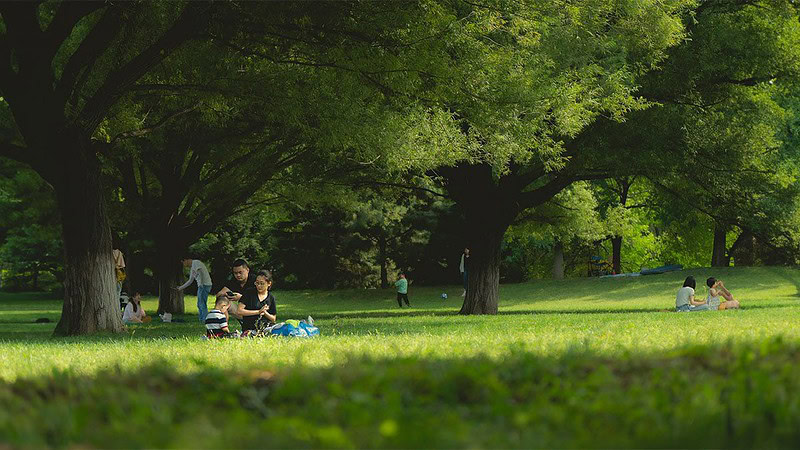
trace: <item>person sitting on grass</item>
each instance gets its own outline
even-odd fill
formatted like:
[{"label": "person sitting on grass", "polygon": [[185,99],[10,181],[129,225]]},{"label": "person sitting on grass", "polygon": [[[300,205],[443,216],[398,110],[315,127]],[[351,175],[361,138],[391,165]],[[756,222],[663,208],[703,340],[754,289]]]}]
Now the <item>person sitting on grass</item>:
[{"label": "person sitting on grass", "polygon": [[260,317],[266,318],[269,322],[275,324],[277,317],[275,299],[270,290],[273,280],[271,272],[267,270],[262,270],[257,272],[255,279],[255,290],[247,290],[239,302],[238,313],[242,318],[242,329],[243,335],[253,334],[256,330],[256,320]]},{"label": "person sitting on grass", "polygon": [[251,272],[248,264],[244,259],[238,258],[232,262],[231,271],[231,275],[216,295],[216,298],[225,297],[232,302],[237,302],[228,309],[228,316],[233,316],[241,324],[242,318],[238,313],[238,303],[247,291],[255,289],[254,283],[255,279],[254,273]]},{"label": "person sitting on grass", "polygon": [[693,276],[688,276],[685,280],[682,288],[678,291],[676,299],[676,311],[680,312],[691,311],[699,311],[708,310],[709,308],[708,304],[704,301],[695,300],[695,294],[696,282]]},{"label": "person sitting on grass", "polygon": [[205,320],[206,332],[206,336],[209,338],[221,338],[230,336],[230,331],[228,326],[227,311],[230,305],[230,300],[223,297],[216,300],[214,309],[208,312]]},{"label": "person sitting on grass", "polygon": [[141,295],[139,292],[135,292],[133,296],[129,300],[124,310],[122,319],[124,323],[146,323],[151,321],[151,317],[147,316],[141,304]]},{"label": "person sitting on grass", "polygon": [[[707,280],[707,286],[710,288],[706,300],[710,310],[715,310],[738,309],[740,304],[725,287],[722,280],[718,280],[713,277],[709,277]],[[726,301],[721,302],[719,296],[722,296]]]},{"label": "person sitting on grass", "polygon": [[398,304],[402,309],[402,301],[405,301],[406,306],[410,307],[407,292],[408,294],[408,282],[404,273],[402,272],[397,276],[399,277],[395,284],[397,293],[397,300]]}]

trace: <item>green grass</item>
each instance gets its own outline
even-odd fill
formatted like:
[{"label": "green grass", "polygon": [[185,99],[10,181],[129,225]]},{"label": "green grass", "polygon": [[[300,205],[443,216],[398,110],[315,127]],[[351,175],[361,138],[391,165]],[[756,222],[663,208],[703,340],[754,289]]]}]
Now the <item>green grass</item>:
[{"label": "green grass", "polygon": [[[318,338],[202,341],[202,327],[190,310],[181,323],[132,325],[127,335],[55,339],[50,337],[60,312],[60,303],[40,294],[0,294],[0,404],[11,406],[0,409],[0,443],[39,446],[82,445],[128,447],[265,447],[504,447],[793,446],[800,438],[799,372],[800,366],[800,271],[787,268],[750,268],[742,269],[701,269],[646,277],[532,282],[501,287],[500,315],[489,317],[463,317],[456,314],[461,303],[460,288],[409,288],[413,309],[399,309],[390,290],[361,290],[328,292],[276,291],[279,318],[314,316],[323,334]],[[675,293],[686,276],[722,278],[744,306],[740,311],[673,313]],[[155,311],[156,299],[145,299],[145,310]],[[48,324],[33,324],[41,316],[55,321]],[[122,433],[127,424],[140,434]]]}]

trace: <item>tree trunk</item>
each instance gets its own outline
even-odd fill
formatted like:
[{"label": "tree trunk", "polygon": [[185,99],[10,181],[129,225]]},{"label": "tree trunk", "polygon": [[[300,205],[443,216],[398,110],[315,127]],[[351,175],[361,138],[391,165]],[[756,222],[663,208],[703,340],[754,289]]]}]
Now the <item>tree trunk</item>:
[{"label": "tree trunk", "polygon": [[492,167],[486,164],[469,165],[464,164],[453,168],[440,168],[438,172],[446,178],[445,187],[450,195],[464,215],[463,224],[470,254],[466,269],[467,275],[467,290],[460,313],[464,315],[479,314],[498,314],[501,253],[501,246],[504,233],[518,214],[520,206],[520,191],[524,186],[509,179],[496,180]]},{"label": "tree trunk", "polygon": [[564,249],[562,241],[556,241],[553,251],[554,251],[553,265],[552,270],[552,275],[554,279],[564,279]]},{"label": "tree trunk", "polygon": [[185,283],[182,265],[180,260],[183,256],[177,245],[174,245],[176,241],[169,233],[165,233],[164,235],[156,240],[156,252],[157,264],[155,274],[157,280],[159,297],[158,310],[159,314],[166,312],[174,314],[184,314],[185,310],[184,299],[184,292],[174,288]]},{"label": "tree trunk", "polygon": [[[158,309],[159,314],[166,312],[174,314],[185,314],[184,291],[175,289],[175,287],[185,282],[182,275],[174,274],[170,277],[167,271],[163,276],[159,275],[158,278],[159,298]],[[178,263],[178,268],[181,266]]]},{"label": "tree trunk", "polygon": [[618,274],[621,273],[621,252],[622,236],[617,236],[612,238],[611,237],[612,247],[612,265],[614,274]]},{"label": "tree trunk", "polygon": [[146,286],[144,272],[144,267],[142,263],[142,259],[140,253],[125,253],[126,271],[126,278],[123,284],[123,291],[133,296],[134,291],[138,291],[143,294],[151,292],[151,286]]},{"label": "tree trunk", "polygon": [[[630,191],[632,185],[636,179],[635,177],[624,177],[614,180],[617,184],[618,188],[619,201],[621,206],[626,207],[627,201]],[[614,274],[618,274],[621,273],[621,252],[622,236],[616,236],[611,238],[612,246],[612,269]]]},{"label": "tree trunk", "polygon": [[726,238],[727,230],[722,226],[715,223],[711,267],[728,267],[728,260],[726,257],[727,248],[726,243]]},{"label": "tree trunk", "polygon": [[65,263],[64,300],[61,318],[54,331],[55,335],[82,335],[102,331],[121,332],[125,330],[119,311],[119,304],[116,295],[116,280],[112,255],[111,233],[101,191],[99,161],[87,143],[85,151],[64,151],[55,163],[59,169],[53,172],[50,181],[55,187],[62,224]]},{"label": "tree trunk", "polygon": [[750,232],[744,229],[738,237],[728,253],[729,261],[731,257],[733,257],[735,266],[752,266],[755,262],[755,240],[754,235]]},{"label": "tree trunk", "polygon": [[378,260],[380,268],[380,278],[381,288],[385,289],[389,287],[388,276],[387,264],[386,245],[386,237],[381,234],[378,238]]},{"label": "tree trunk", "polygon": [[470,243],[470,259],[468,269],[467,293],[459,314],[465,315],[474,314],[498,314],[501,249],[502,240],[506,227],[487,227],[485,223],[473,222]]}]

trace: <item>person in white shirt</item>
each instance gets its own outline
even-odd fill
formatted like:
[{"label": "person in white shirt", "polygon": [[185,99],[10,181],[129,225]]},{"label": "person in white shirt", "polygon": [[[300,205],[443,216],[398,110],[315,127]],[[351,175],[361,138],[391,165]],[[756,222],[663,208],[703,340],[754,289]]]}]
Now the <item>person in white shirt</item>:
[{"label": "person in white shirt", "polygon": [[470,248],[465,248],[461,256],[459,268],[460,272],[462,276],[463,284],[463,290],[462,297],[466,296],[468,284],[468,277],[470,258]]},{"label": "person in white shirt", "polygon": [[212,287],[212,281],[208,270],[204,264],[199,260],[193,259],[187,257],[182,260],[184,267],[191,267],[189,278],[186,283],[176,288],[182,290],[189,286],[193,281],[197,281],[197,304],[200,322],[204,324],[208,313],[207,300]]},{"label": "person in white shirt", "polygon": [[141,295],[137,291],[129,300],[124,310],[122,319],[124,323],[128,324],[133,323],[138,323],[149,322],[150,320],[146,314],[141,304]]},{"label": "person in white shirt", "polygon": [[676,311],[680,312],[693,311],[705,311],[709,310],[709,306],[705,301],[695,300],[696,279],[692,276],[687,276],[682,287],[678,292],[676,298]]}]

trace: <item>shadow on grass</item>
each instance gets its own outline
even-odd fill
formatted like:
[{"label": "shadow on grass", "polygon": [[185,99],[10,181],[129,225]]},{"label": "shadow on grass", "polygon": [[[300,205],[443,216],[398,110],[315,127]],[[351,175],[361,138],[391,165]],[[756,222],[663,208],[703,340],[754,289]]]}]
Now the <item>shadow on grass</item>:
[{"label": "shadow on grass", "polygon": [[[800,281],[795,277],[793,277],[787,272],[788,268],[769,268],[774,270],[771,270],[769,272],[789,282],[795,286],[796,290],[795,297],[800,297]],[[779,269],[785,269],[783,270],[777,270]]]},{"label": "shadow on grass", "polygon": [[[531,315],[576,315],[656,313],[675,312],[674,309],[660,308],[616,308],[612,309],[558,310],[526,309],[499,310],[496,316]],[[419,309],[421,310],[406,310],[394,312],[388,311],[373,311],[346,313],[326,313],[314,314],[315,319],[319,320],[334,319],[387,318],[430,316],[448,317],[461,316],[457,310],[448,311]],[[741,308],[742,310],[790,308],[794,306],[789,304],[769,305],[758,304]],[[479,316],[468,316],[461,317],[481,317]]]}]

